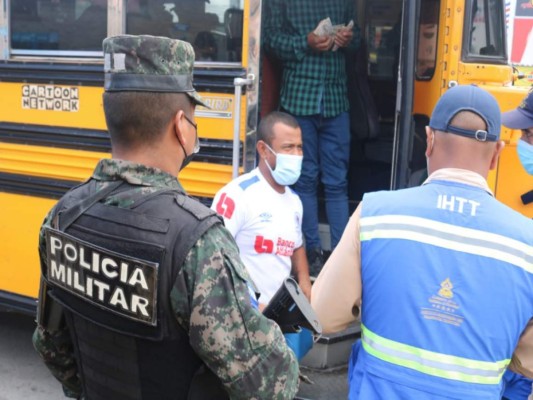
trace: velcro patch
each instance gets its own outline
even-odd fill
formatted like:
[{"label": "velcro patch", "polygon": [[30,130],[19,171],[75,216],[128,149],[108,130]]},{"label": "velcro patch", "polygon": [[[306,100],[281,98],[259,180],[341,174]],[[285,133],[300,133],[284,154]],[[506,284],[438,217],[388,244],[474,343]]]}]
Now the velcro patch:
[{"label": "velcro patch", "polygon": [[51,228],[46,228],[47,258],[47,278],[51,284],[60,287],[84,300],[121,316],[150,325],[155,326],[157,322],[157,311],[158,263],[139,259],[105,249]]}]

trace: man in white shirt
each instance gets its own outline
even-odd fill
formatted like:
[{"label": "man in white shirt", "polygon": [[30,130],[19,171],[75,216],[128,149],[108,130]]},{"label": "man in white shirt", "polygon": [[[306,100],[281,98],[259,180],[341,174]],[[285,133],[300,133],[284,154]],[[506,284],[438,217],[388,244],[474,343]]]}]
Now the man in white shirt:
[{"label": "man in white shirt", "polygon": [[259,302],[260,310],[267,304],[288,275],[294,275],[305,295],[310,298],[311,287],[308,264],[303,243],[301,225],[303,211],[300,199],[289,187],[297,180],[300,174],[302,159],[302,140],[300,127],[295,119],[287,113],[273,112],[262,119],[258,129],[257,151],[260,159],[256,169],[235,179],[224,187],[216,194],[211,208],[223,217],[227,229],[232,233],[240,250],[241,257],[260,293]]}]

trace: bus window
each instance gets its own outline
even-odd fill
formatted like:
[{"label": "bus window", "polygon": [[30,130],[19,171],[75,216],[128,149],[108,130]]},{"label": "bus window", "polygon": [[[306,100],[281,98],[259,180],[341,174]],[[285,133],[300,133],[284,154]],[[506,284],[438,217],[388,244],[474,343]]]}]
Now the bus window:
[{"label": "bus window", "polygon": [[438,20],[440,4],[440,0],[433,0],[421,2],[418,45],[416,69],[416,78],[420,80],[428,80],[432,78],[435,70],[437,52],[436,52],[438,28]]},{"label": "bus window", "polygon": [[366,34],[368,53],[368,75],[372,78],[385,80],[396,81],[398,65],[401,34],[401,1],[375,1],[368,3],[366,12],[368,20],[366,22]]},{"label": "bus window", "polygon": [[470,11],[467,15],[468,20],[466,25],[469,30],[469,35],[465,35],[466,45],[462,47],[468,51],[463,58],[470,59],[489,58],[497,58],[505,62],[506,58],[506,53],[504,37],[503,33],[505,29],[504,20],[503,9],[499,0],[474,0]]},{"label": "bus window", "polygon": [[11,5],[10,26],[11,48],[14,54],[23,54],[38,51],[48,50],[65,51],[101,51],[101,44],[107,33],[107,0],[12,0]]},{"label": "bus window", "polygon": [[147,34],[165,36],[183,40],[190,42],[195,50],[197,62],[240,62],[242,50],[243,13],[243,0],[211,0],[207,2],[203,0],[181,0],[170,2],[163,0],[144,1],[140,0],[128,0],[126,7],[126,34]]}]

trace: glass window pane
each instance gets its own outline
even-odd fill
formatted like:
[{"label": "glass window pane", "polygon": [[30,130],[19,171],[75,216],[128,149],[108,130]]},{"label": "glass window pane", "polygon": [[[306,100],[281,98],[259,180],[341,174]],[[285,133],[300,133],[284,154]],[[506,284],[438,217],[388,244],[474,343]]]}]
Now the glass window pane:
[{"label": "glass window pane", "polygon": [[366,26],[366,32],[368,55],[368,73],[370,77],[387,80],[396,80],[397,76],[399,57],[401,34],[401,25],[402,5],[401,1],[379,1],[375,0],[368,3],[366,10],[367,25]]},{"label": "glass window pane", "polygon": [[242,50],[243,14],[243,0],[182,0],[171,2],[163,0],[127,0],[126,9],[126,34],[147,34],[170,37],[187,41],[191,43],[195,49],[197,61],[228,62],[240,62]]},{"label": "glass window pane", "polygon": [[502,5],[500,0],[474,0],[472,3],[472,16],[470,36],[469,51],[469,56],[494,56],[500,58],[505,56],[504,41],[504,32],[502,9]]},{"label": "glass window pane", "polygon": [[11,48],[18,50],[52,50],[101,51],[102,41],[106,36],[107,30],[107,0],[12,0],[10,20],[11,30]]}]

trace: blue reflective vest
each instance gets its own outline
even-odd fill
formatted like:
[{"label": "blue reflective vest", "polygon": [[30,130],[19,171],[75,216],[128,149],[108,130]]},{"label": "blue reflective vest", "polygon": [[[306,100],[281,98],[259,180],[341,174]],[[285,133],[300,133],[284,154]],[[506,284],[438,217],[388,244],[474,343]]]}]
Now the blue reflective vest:
[{"label": "blue reflective vest", "polygon": [[364,196],[360,223],[362,290],[362,346],[353,356],[350,374],[350,399],[500,399],[503,375],[522,331],[533,316],[533,222],[499,202],[481,188],[448,181],[432,181],[425,186],[391,192],[376,192]]}]

